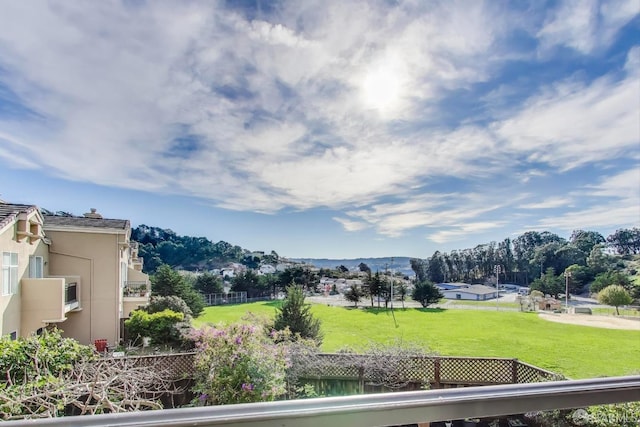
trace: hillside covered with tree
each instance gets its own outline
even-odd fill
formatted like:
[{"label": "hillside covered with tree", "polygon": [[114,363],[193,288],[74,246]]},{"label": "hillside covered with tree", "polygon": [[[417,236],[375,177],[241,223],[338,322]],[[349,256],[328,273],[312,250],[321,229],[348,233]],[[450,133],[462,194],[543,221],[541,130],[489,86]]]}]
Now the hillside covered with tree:
[{"label": "hillside covered with tree", "polygon": [[[230,263],[240,263],[251,266],[259,262],[250,251],[224,241],[219,241],[215,243],[204,237],[181,236],[169,229],[164,229],[145,225],[141,225],[132,229],[131,239],[139,243],[139,253],[144,259],[144,272],[153,273],[161,264],[166,264],[172,267],[187,270],[208,270],[222,267]],[[262,261],[278,262],[278,256],[273,250],[271,254],[267,254],[262,257]]]}]

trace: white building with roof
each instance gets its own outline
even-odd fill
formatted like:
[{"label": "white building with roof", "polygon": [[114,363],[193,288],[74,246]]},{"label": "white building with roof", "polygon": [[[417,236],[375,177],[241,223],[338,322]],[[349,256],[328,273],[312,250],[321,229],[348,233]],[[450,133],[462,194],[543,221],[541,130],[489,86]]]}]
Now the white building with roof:
[{"label": "white building with roof", "polygon": [[497,296],[497,292],[495,288],[483,285],[470,285],[466,287],[459,287],[454,289],[440,290],[446,299],[465,300],[481,301],[495,299]]}]

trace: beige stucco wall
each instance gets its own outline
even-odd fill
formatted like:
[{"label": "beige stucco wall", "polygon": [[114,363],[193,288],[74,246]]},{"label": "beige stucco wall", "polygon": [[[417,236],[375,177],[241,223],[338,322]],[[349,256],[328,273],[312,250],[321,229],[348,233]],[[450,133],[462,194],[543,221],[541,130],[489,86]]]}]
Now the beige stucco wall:
[{"label": "beige stucco wall", "polygon": [[147,305],[149,301],[147,297],[125,297],[124,302],[124,317],[128,319],[131,312],[138,309],[139,307]]},{"label": "beige stucco wall", "polygon": [[67,336],[73,337],[84,344],[91,344],[97,339],[107,339],[110,344],[117,344],[119,340],[119,323],[121,298],[120,279],[120,260],[126,257],[126,251],[121,244],[126,238],[124,230],[119,234],[65,231],[52,231],[45,228],[47,235],[52,241],[50,249],[50,274],[55,275],[76,275],[81,277],[82,284],[81,305],[83,310],[71,316],[61,325]]},{"label": "beige stucco wall", "polygon": [[[2,262],[2,252],[13,252],[18,253],[18,282],[21,283],[22,280],[29,278],[29,256],[42,256],[44,264],[43,269],[43,273],[46,277],[48,273],[48,256],[47,245],[40,239],[30,241],[28,237],[23,237],[18,242],[16,232],[16,223],[7,227],[0,233],[0,269]],[[4,335],[16,332],[21,336],[21,293],[21,284],[18,285],[18,293],[11,295],[2,295],[0,287],[0,334]]]},{"label": "beige stucco wall", "polygon": [[23,279],[21,282],[21,304],[22,314],[21,335],[26,336],[47,325],[44,320],[52,322],[61,322],[65,320],[64,302],[65,284],[65,278],[43,278],[41,279]]},{"label": "beige stucco wall", "polygon": [[56,323],[58,327],[64,330],[66,318],[74,316],[82,309],[81,305],[73,310],[66,306],[65,297],[65,284],[74,282],[77,286],[77,296],[81,299],[82,287],[81,278],[78,276],[68,276],[66,277],[52,277],[36,279],[23,279],[21,282],[21,309],[22,313],[21,326],[21,335],[25,336],[34,333],[40,328],[45,327],[47,324]]},{"label": "beige stucco wall", "polygon": [[143,282],[147,282],[147,289],[150,290],[150,284],[148,280],[148,275],[132,268],[128,268],[128,281]]}]

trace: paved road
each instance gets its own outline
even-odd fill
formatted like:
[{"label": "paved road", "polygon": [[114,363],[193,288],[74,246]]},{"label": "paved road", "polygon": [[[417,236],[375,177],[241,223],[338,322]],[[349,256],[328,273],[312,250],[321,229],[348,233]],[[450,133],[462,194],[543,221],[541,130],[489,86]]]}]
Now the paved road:
[{"label": "paved road", "polygon": [[[337,306],[353,306],[353,303],[348,301],[341,295],[307,297],[307,301],[315,303]],[[430,306],[430,308],[464,309],[483,310],[496,310],[496,307],[491,305],[463,305],[459,302],[451,300],[446,300],[439,304]],[[608,306],[601,305],[594,299],[572,295],[569,301],[569,306],[577,306],[593,308],[596,307],[607,308]],[[517,293],[507,293],[500,297],[499,302],[512,303],[516,301]],[[409,308],[421,308],[421,305],[415,301],[408,299],[404,302],[404,307]],[[499,306],[499,310],[506,311],[519,311],[520,308]],[[363,299],[359,305],[360,307],[364,306],[369,307],[371,303],[369,299]],[[402,303],[395,300],[394,305],[395,308],[402,308]],[[382,301],[379,306],[384,307],[384,303]],[[376,307],[378,303],[373,303]]]},{"label": "paved road", "polygon": [[[317,296],[307,297],[306,300],[310,302],[335,306],[352,306],[354,304],[344,299],[343,295],[334,295],[332,296]],[[435,305],[431,305],[430,308],[468,309],[483,310],[496,310],[495,306],[473,305],[461,305],[452,301],[445,300],[444,302]],[[407,300],[403,303],[405,308],[422,308],[421,304],[412,300]],[[371,304],[370,299],[363,299],[359,305],[359,307],[369,307]],[[510,307],[500,307],[501,310],[510,311],[518,311],[518,309]],[[402,302],[398,301],[394,301],[394,308],[402,308]],[[500,302],[512,302],[515,300],[500,298]],[[380,307],[384,308],[384,303],[380,302]],[[374,306],[377,307],[377,302],[374,302]]]}]

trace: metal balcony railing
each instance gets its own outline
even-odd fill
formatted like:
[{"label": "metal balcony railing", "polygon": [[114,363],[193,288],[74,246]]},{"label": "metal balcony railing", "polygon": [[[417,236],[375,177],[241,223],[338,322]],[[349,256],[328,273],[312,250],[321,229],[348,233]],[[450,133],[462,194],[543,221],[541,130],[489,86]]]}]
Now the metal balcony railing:
[{"label": "metal balcony railing", "polygon": [[143,297],[148,295],[149,289],[149,283],[145,281],[127,281],[123,289],[123,293],[125,297]]},{"label": "metal balcony railing", "polygon": [[577,408],[600,404],[640,401],[640,376],[619,377],[523,384],[517,384],[364,395],[204,407],[72,417],[11,422],[11,426],[169,426],[173,427],[200,426],[268,427],[285,426],[300,426],[309,427],[334,426],[367,427],[400,425],[469,418],[481,418],[506,416],[534,411]]}]

